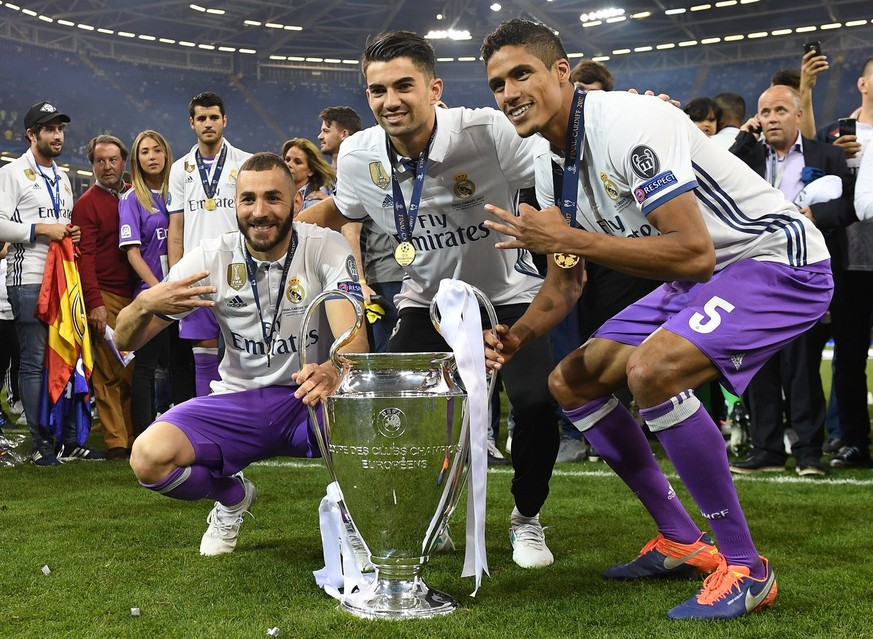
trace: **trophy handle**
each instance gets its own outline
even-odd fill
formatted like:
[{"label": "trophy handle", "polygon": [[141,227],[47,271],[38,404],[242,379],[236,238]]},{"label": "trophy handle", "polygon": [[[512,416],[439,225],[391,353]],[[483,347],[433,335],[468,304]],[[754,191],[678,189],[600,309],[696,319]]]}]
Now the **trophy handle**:
[{"label": "trophy handle", "polygon": [[[494,307],[490,300],[477,288],[471,285],[466,284],[472,291],[481,304],[485,309],[491,324],[491,330],[494,336],[498,338],[497,329],[498,321]],[[436,330],[441,333],[440,328],[440,320],[438,313],[436,298],[434,298],[430,305],[430,318]],[[493,373],[489,373],[489,381],[487,391],[487,397],[490,402],[497,379],[497,375]]]},{"label": "trophy handle", "polygon": [[[351,342],[363,326],[364,316],[363,304],[356,298],[347,292],[338,290],[326,290],[317,295],[309,304],[305,313],[298,338],[298,356],[301,369],[307,364],[306,336],[308,332],[309,324],[319,305],[324,301],[330,298],[343,297],[351,304],[355,312],[355,324],[342,333],[332,344],[329,352],[330,360],[340,373],[344,368],[339,361],[338,354],[339,349]],[[324,460],[332,478],[336,482],[336,478],[326,442],[313,407],[308,405],[311,424]]]}]

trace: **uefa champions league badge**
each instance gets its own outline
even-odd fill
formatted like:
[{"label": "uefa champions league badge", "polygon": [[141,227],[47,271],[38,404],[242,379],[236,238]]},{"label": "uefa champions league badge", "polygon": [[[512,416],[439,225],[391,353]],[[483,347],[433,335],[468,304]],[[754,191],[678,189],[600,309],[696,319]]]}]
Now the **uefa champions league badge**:
[{"label": "uefa champions league badge", "polygon": [[385,437],[393,439],[402,436],[406,430],[406,415],[401,409],[392,407],[381,410],[377,415],[375,419],[377,432]]}]

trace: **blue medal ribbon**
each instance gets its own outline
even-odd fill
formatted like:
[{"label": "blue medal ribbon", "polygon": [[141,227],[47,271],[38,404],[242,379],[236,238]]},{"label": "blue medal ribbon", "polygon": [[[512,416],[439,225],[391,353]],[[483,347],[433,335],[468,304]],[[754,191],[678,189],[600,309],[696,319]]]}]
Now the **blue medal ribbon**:
[{"label": "blue medal ribbon", "polygon": [[[60,219],[60,179],[53,162],[52,168],[54,177],[54,182],[43,172],[41,167],[37,166],[37,170],[44,180],[46,185],[47,190],[52,203],[52,207],[55,212],[56,221]],[[51,187],[54,186],[54,191]]]},{"label": "blue medal ribbon", "polygon": [[223,144],[221,151],[213,166],[212,178],[210,179],[207,165],[204,160],[199,150],[195,151],[195,157],[202,185],[207,199],[213,198],[216,192],[227,154],[227,145]]},{"label": "blue medal ribbon", "polygon": [[[410,241],[419,209],[427,165],[429,151],[436,134],[436,119],[434,127],[427,145],[423,152],[415,162],[415,180],[408,210],[396,175],[396,171],[393,162],[391,174],[393,194],[396,230],[401,243]],[[386,142],[390,158],[394,153],[389,137],[386,133]]]},{"label": "blue medal ribbon", "polygon": [[246,268],[258,313],[267,356],[267,363],[269,368],[273,341],[275,335],[278,331],[278,325],[279,315],[283,300],[287,278],[292,260],[297,247],[297,233],[292,228],[292,235],[286,255],[283,267],[280,286],[272,320],[270,324],[265,323],[262,311],[256,277],[257,271],[257,266],[249,251],[245,241],[245,237],[241,235],[241,239],[246,262]]},{"label": "blue medal ribbon", "polygon": [[560,192],[560,200],[555,200],[569,226],[574,228],[578,227],[576,219],[578,191],[578,176],[584,136],[584,106],[585,92],[576,89],[570,111],[567,138],[564,156],[564,172],[553,171],[554,194],[556,198]]}]

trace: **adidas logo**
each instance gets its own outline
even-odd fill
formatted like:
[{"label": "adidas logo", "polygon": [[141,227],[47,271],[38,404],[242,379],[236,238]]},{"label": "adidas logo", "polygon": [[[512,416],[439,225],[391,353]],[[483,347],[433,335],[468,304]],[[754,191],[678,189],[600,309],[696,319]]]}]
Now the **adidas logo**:
[{"label": "adidas logo", "polygon": [[386,195],[382,203],[382,208],[393,208],[394,204],[393,199],[391,195]]},{"label": "adidas logo", "polygon": [[242,308],[247,306],[246,302],[243,301],[240,296],[235,296],[227,302],[227,306],[231,308]]}]

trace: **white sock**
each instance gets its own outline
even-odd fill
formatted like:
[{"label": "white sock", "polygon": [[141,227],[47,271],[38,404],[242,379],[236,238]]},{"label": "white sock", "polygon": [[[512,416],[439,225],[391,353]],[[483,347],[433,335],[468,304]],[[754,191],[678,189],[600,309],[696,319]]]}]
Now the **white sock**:
[{"label": "white sock", "polygon": [[510,520],[511,526],[516,526],[526,524],[539,524],[539,513],[532,517],[527,517],[520,513],[521,512],[514,506],[511,516]]}]

